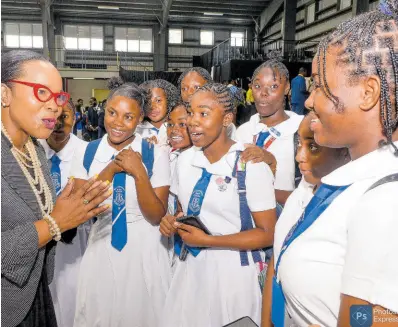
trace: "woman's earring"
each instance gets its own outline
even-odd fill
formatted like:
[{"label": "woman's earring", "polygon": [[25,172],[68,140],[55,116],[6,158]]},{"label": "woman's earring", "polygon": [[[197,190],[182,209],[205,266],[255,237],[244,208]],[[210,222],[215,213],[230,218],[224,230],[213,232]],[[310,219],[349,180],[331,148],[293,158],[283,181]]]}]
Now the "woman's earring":
[{"label": "woman's earring", "polygon": [[3,102],[2,104],[2,108],[6,108],[7,106],[7,104],[6,106]]}]

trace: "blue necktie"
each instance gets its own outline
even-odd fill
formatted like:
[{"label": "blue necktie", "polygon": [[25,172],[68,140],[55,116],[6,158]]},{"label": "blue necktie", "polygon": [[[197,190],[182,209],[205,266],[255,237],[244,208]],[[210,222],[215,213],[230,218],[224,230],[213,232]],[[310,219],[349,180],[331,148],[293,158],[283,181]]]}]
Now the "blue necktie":
[{"label": "blue necktie", "polygon": [[58,196],[61,191],[61,174],[60,165],[61,161],[59,157],[55,154],[54,154],[51,159],[51,164],[52,162],[51,169],[51,176],[53,184],[56,190],[56,195]]},{"label": "blue necktie", "polygon": [[270,133],[268,131],[266,132],[260,132],[259,136],[258,137],[256,142],[256,146],[263,147],[264,145],[265,140],[269,137]]},{"label": "blue necktie", "polygon": [[[193,190],[189,203],[187,213],[188,216],[199,216],[204,198],[212,175],[211,173],[208,173],[206,169],[202,168],[202,175],[196,184]],[[183,242],[180,236],[177,233],[175,236],[175,244],[174,248],[177,255],[180,255],[181,250]],[[197,256],[200,252],[200,248],[186,246],[189,252],[195,256]]]},{"label": "blue necktie", "polygon": [[150,130],[156,131],[155,132],[157,135],[159,133],[159,129],[158,129],[154,127],[153,126]]},{"label": "blue necktie", "polygon": [[112,215],[112,228],[111,243],[113,247],[120,251],[123,249],[127,242],[127,232],[126,209],[126,173],[118,173],[114,176],[113,185],[113,192]]},{"label": "blue necktie", "polygon": [[283,255],[292,242],[308,229],[321,215],[329,206],[343,191],[347,189],[350,185],[344,186],[334,186],[325,184],[321,184],[298,221],[291,229],[287,235],[284,241],[278,258],[275,266],[275,271],[273,279],[272,294],[272,321],[275,327],[284,327],[285,309],[285,299],[282,287],[277,280],[278,272],[281,259]]}]

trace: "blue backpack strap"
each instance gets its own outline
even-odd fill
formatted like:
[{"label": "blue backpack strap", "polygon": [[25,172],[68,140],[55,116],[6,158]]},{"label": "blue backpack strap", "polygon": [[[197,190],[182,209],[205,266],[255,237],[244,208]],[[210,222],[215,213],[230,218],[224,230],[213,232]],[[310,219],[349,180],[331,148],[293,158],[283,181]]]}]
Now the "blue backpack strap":
[{"label": "blue backpack strap", "polygon": [[154,154],[154,145],[150,144],[146,139],[142,139],[142,160],[147,170],[149,178],[151,178],[153,174]]},{"label": "blue backpack strap", "polygon": [[[241,171],[237,169],[239,162],[241,151],[237,151],[236,155],[236,159],[233,171],[232,176],[237,178],[240,209],[241,227],[241,231],[249,230],[254,228],[252,220],[251,212],[248,205],[246,193],[246,169]],[[250,265],[249,263],[247,251],[243,250],[240,251],[241,265],[244,266]],[[251,250],[254,262],[260,262],[261,258],[260,251],[258,250]]]},{"label": "blue backpack strap", "polygon": [[98,139],[93,141],[88,144],[84,155],[83,161],[83,165],[87,172],[88,175],[90,168],[93,161],[98,148],[101,141],[101,139]]}]

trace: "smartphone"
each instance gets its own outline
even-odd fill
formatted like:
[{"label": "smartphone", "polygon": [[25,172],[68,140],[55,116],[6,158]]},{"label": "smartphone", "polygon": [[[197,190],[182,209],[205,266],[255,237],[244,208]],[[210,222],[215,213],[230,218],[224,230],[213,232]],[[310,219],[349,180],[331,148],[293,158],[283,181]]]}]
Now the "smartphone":
[{"label": "smartphone", "polygon": [[177,218],[176,221],[181,223],[189,225],[200,229],[206,233],[206,234],[211,235],[210,231],[207,228],[200,219],[199,217],[193,216],[182,216],[184,217]]},{"label": "smartphone", "polygon": [[243,317],[229,324],[224,326],[225,327],[260,327],[249,317]]}]

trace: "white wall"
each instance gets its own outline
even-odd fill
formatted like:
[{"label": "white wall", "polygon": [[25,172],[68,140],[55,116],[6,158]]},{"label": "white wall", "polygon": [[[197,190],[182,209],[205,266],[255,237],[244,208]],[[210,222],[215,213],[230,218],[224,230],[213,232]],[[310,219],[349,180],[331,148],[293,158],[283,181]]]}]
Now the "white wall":
[{"label": "white wall", "polygon": [[83,99],[84,103],[84,107],[89,105],[89,100],[92,95],[93,89],[107,89],[107,80],[80,80],[68,79],[67,85],[68,85],[67,89],[70,94],[75,104],[79,98]]}]

